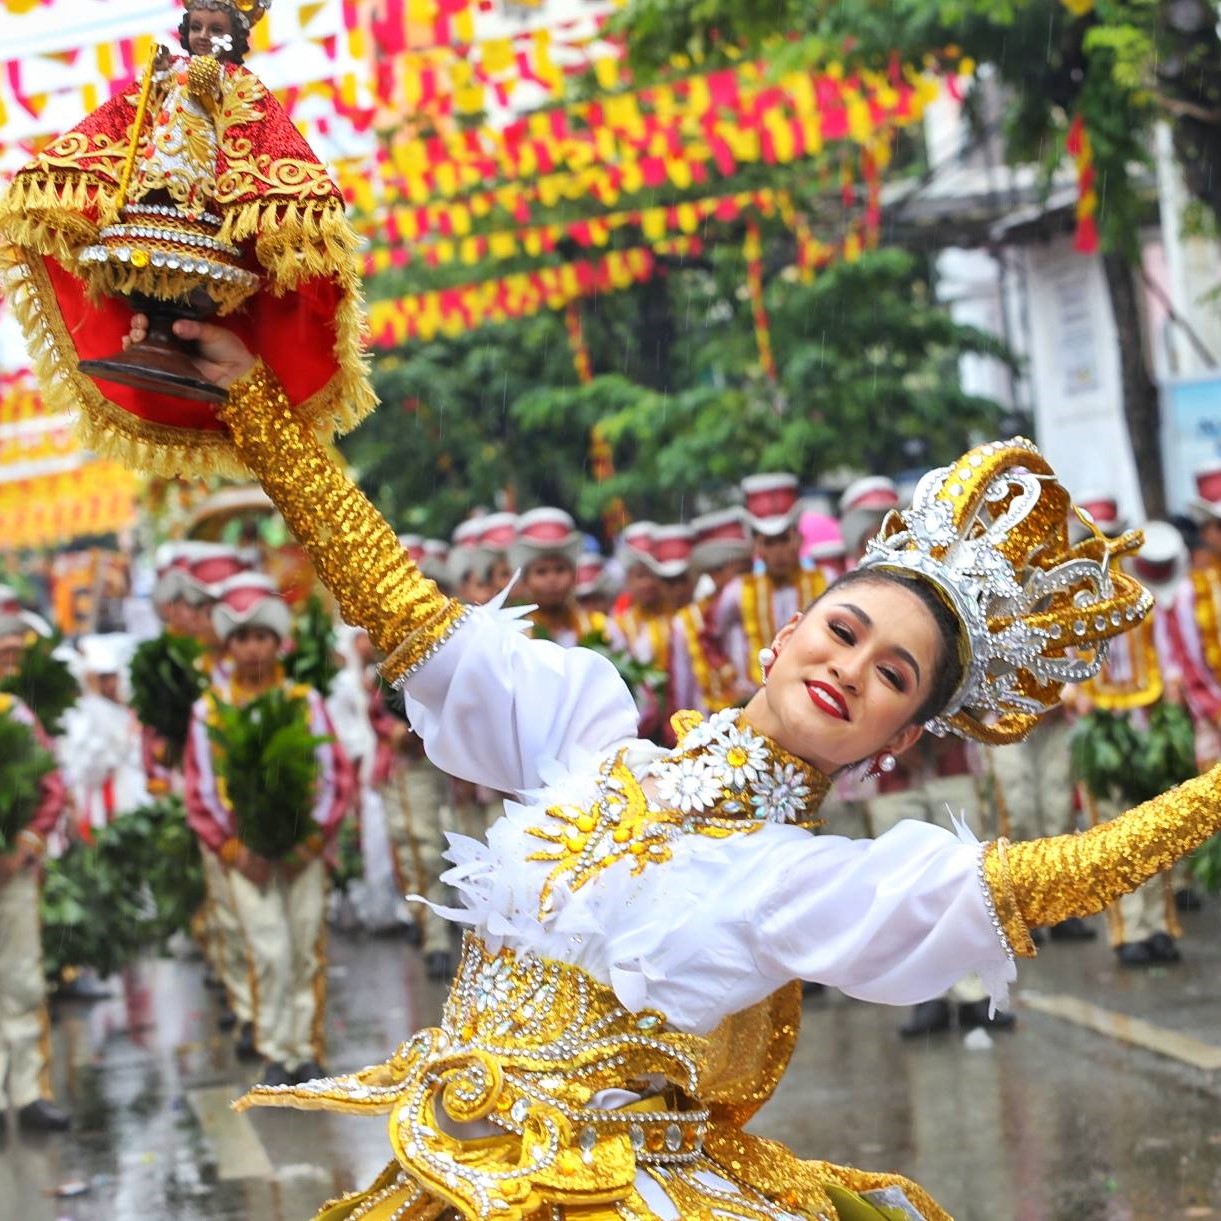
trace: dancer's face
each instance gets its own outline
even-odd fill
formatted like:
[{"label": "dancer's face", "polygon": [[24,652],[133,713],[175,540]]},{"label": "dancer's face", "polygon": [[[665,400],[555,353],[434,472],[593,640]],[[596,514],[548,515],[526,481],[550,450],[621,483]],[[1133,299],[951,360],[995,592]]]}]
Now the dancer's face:
[{"label": "dancer's face", "polygon": [[[187,35],[188,46],[192,55],[214,55],[213,39],[227,36],[232,39],[234,32],[230,14],[220,10],[202,9],[191,13],[188,18]],[[224,58],[219,53],[216,58]]]},{"label": "dancer's face", "polygon": [[747,706],[747,719],[781,746],[829,774],[887,751],[897,755],[911,746],[923,732],[914,720],[928,694],[943,648],[936,621],[916,595],[895,583],[863,581],[829,592],[802,617],[796,617],[781,630],[772,646],[777,655],[766,684]]}]

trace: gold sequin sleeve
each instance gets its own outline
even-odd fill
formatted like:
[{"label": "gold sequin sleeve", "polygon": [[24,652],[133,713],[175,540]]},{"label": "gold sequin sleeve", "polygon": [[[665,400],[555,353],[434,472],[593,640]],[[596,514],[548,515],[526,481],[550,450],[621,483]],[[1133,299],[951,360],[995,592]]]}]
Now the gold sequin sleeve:
[{"label": "gold sequin sleeve", "polygon": [[1070,917],[1091,915],[1168,868],[1221,829],[1221,770],[1220,766],[1114,819],[1081,833],[1011,843],[1001,840],[988,846],[983,857],[984,877],[998,919],[1015,954],[1033,956],[1030,928],[1055,924]]},{"label": "gold sequin sleeve", "polygon": [[292,532],[307,551],[321,580],[335,597],[345,622],[366,628],[375,646],[388,656],[382,667],[383,676],[392,684],[404,680],[442,645],[466,616],[467,607],[446,595],[419,571],[384,518],[352,482],[292,409],[275,375],[259,362],[251,372],[230,387],[228,401],[218,412],[231,433],[235,448],[279,509]]}]

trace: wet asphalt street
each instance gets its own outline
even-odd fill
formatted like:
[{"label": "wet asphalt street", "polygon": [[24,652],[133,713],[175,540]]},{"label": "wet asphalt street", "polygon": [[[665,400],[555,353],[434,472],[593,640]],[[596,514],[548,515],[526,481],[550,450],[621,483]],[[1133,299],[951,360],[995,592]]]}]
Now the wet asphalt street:
[{"label": "wet asphalt street", "polygon": [[[1101,936],[1094,944],[1051,944],[1020,970],[1017,1031],[996,1033],[989,1047],[969,1049],[955,1033],[909,1045],[894,1033],[904,1013],[827,994],[809,999],[796,1059],[776,1098],[753,1125],[809,1156],[907,1173],[918,1180],[961,1221],[1101,1221],[1221,1217],[1221,910],[1212,902],[1203,912],[1185,916],[1184,964],[1138,972],[1119,968]],[[203,985],[200,963],[161,959],[112,980],[114,998],[90,1005],[61,1003],[54,1015],[56,1097],[75,1112],[75,1128],[67,1137],[29,1138],[10,1131],[0,1150],[0,1217],[7,1221],[129,1221],[133,1218],[304,1221],[323,1200],[371,1178],[390,1158],[382,1121],[272,1111],[236,1117],[226,1105],[258,1071],[234,1061],[230,1038],[216,1032],[216,1001]],[[379,1061],[412,1029],[437,1020],[444,989],[425,980],[418,952],[399,939],[335,934],[330,945],[330,1066],[340,1071]]]}]

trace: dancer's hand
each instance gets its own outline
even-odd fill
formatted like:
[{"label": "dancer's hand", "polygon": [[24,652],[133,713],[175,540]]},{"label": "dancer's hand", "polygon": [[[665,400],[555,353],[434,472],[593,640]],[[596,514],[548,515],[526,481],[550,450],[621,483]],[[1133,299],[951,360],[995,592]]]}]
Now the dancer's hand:
[{"label": "dancer's hand", "polygon": [[[202,377],[225,389],[252,369],[257,359],[234,332],[213,324],[181,319],[173,323],[173,332],[180,339],[198,341],[199,353],[192,362]],[[125,351],[131,344],[143,342],[148,332],[148,318],[142,314],[134,314],[128,334],[123,341]]]}]

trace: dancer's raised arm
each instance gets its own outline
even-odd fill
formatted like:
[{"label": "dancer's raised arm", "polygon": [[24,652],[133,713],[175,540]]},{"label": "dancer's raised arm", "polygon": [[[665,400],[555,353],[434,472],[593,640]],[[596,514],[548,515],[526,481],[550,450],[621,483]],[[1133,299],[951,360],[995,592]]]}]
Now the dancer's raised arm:
[{"label": "dancer's raised arm", "polygon": [[[198,369],[202,376],[229,390],[228,401],[217,409],[241,458],[266,490],[335,598],[345,622],[365,628],[386,659],[380,669],[387,682],[404,688],[412,721],[435,764],[451,774],[507,792],[521,792],[539,784],[538,768],[552,761],[567,764],[576,752],[597,753],[635,735],[636,711],[630,694],[610,661],[586,650],[568,650],[522,638],[505,616],[473,609],[446,594],[420,572],[390,526],[290,406],[276,378],[230,330],[210,324],[178,322],[176,334],[199,343]],[[424,668],[467,621],[461,646]],[[140,342],[147,323],[136,315],[129,339]]]}]

